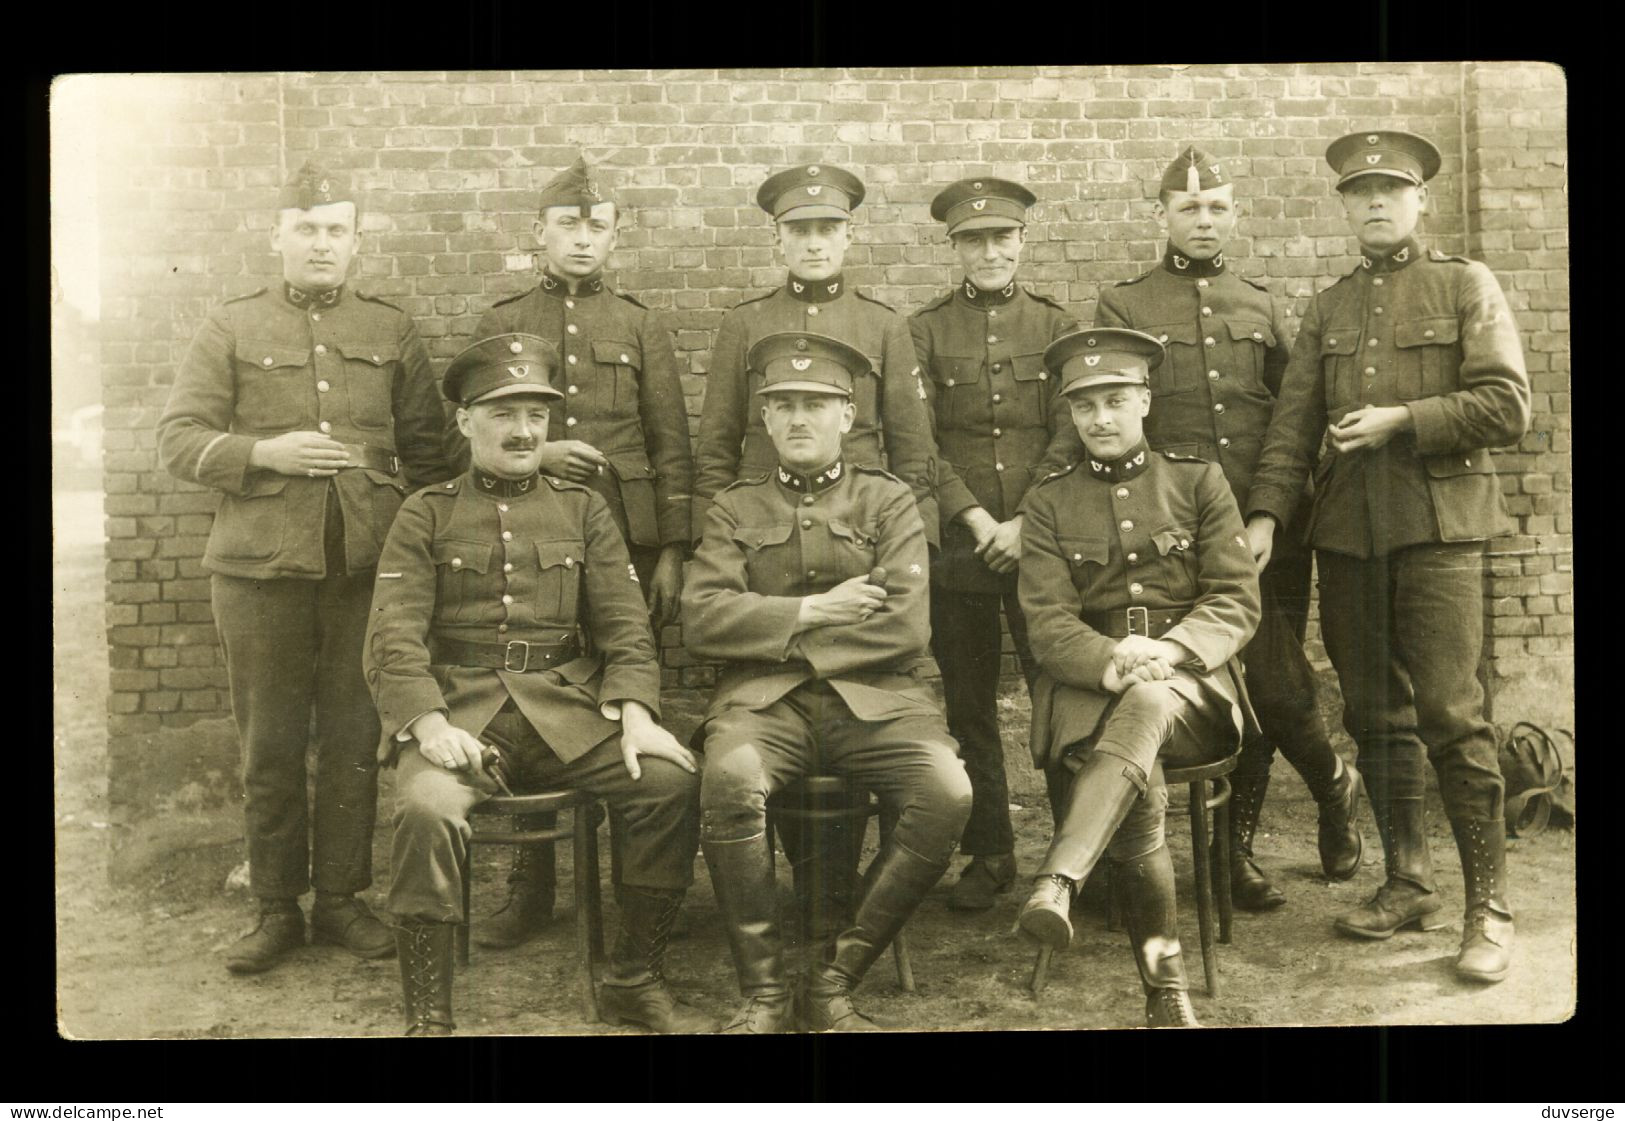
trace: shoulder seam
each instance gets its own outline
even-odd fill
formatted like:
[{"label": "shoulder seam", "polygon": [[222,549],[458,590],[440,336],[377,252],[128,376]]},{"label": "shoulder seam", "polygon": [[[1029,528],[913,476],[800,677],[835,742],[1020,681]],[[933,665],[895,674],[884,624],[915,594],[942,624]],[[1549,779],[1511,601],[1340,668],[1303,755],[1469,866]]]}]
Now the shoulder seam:
[{"label": "shoulder seam", "polygon": [[221,301],[221,305],[238,302],[256,297],[265,293],[270,289],[263,286],[250,292],[235,296],[227,297]]},{"label": "shoulder seam", "polygon": [[874,304],[895,313],[895,309],[890,305],[872,296],[868,295],[853,287],[851,290],[856,297]]}]

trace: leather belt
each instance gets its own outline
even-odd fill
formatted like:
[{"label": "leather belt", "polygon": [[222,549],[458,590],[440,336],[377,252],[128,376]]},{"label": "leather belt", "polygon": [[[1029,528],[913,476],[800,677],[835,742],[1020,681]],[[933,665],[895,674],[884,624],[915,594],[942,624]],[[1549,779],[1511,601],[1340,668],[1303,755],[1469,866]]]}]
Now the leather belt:
[{"label": "leather belt", "polygon": [[400,464],[399,457],[393,452],[369,445],[361,444],[343,443],[342,445],[349,458],[348,468],[362,468],[380,471],[393,475],[398,473]]},{"label": "leather belt", "polygon": [[551,643],[517,640],[493,643],[474,642],[431,637],[431,659],[433,664],[468,666],[497,669],[518,673],[535,672],[550,669],[581,656],[580,644],[573,638]]},{"label": "leather belt", "polygon": [[1179,623],[1189,611],[1185,608],[1153,609],[1138,606],[1104,612],[1083,612],[1080,617],[1082,621],[1102,635],[1121,638],[1130,635],[1139,635],[1154,638],[1160,637]]}]

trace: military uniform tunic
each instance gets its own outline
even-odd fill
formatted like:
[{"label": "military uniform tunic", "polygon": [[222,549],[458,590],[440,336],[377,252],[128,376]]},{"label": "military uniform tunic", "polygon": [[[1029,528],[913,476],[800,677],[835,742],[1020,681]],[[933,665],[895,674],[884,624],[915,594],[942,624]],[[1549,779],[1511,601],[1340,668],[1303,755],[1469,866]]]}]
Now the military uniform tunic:
[{"label": "military uniform tunic", "polygon": [[[382,723],[381,760],[400,759],[390,910],[398,915],[439,922],[461,920],[460,870],[468,832],[466,813],[494,790],[482,776],[436,769],[400,733],[424,712],[443,710],[451,723],[478,737],[489,727],[520,747],[518,780],[528,786],[579,786],[603,795],[626,821],[623,883],[662,890],[686,887],[697,843],[692,811],[697,782],[673,763],[645,758],[643,777],[634,784],[624,769],[618,744],[620,704],[635,700],[659,715],[659,672],[647,614],[624,542],[602,497],[583,486],[540,475],[515,482],[476,471],[422,491],[404,503],[380,562],[363,665]],[[497,651],[507,669],[482,663],[467,656],[469,651]]]},{"label": "military uniform tunic", "polygon": [[1077,458],[1082,448],[1056,380],[1043,366],[1043,351],[1052,340],[1078,327],[1076,320],[1058,305],[1012,282],[1002,291],[983,292],[968,280],[910,317],[909,324],[922,370],[939,453],[937,494],[943,547],[931,569],[933,649],[942,668],[949,729],[959,744],[976,796],[961,848],[969,855],[1001,855],[1014,851],[1008,792],[996,708],[1001,659],[1000,601],[1024,674],[1030,681],[1034,670],[1016,590],[1016,573],[996,574],[975,552],[976,538],[955,518],[978,505],[999,521],[1013,519],[1031,483]]},{"label": "military uniform tunic", "polygon": [[[1053,770],[1081,745],[1118,755],[1151,780],[1151,789],[1118,832],[1138,839],[1131,853],[1114,842],[1113,856],[1125,860],[1154,850],[1160,843],[1166,794],[1154,769],[1157,756],[1177,750],[1181,762],[1224,755],[1242,734],[1256,729],[1237,657],[1257,626],[1260,612],[1257,572],[1235,502],[1219,465],[1152,451],[1143,442],[1119,460],[1103,463],[1090,457],[1034,486],[1026,501],[1019,589],[1040,674],[1035,687],[1030,748],[1036,766]],[[1151,683],[1180,700],[1177,742],[1146,740],[1115,724],[1119,698],[1100,687],[1112,653],[1132,623],[1136,632],[1178,643],[1193,655],[1168,681]]]},{"label": "military uniform tunic", "polygon": [[[1221,465],[1238,506],[1245,506],[1288,358],[1291,339],[1287,321],[1267,289],[1230,271],[1222,255],[1206,261],[1188,258],[1169,247],[1160,265],[1135,279],[1101,291],[1096,324],[1144,330],[1164,343],[1167,356],[1150,374],[1153,403],[1145,422],[1146,439],[1153,448],[1201,457]],[[1236,771],[1239,777],[1265,780],[1277,746],[1319,800],[1335,794],[1336,760],[1318,711],[1312,670],[1302,649],[1309,608],[1312,554],[1283,535],[1261,580],[1262,616],[1256,637],[1244,654],[1252,699],[1265,735],[1249,742]]]},{"label": "military uniform tunic", "polygon": [[1302,534],[1317,551],[1323,635],[1342,687],[1345,725],[1360,747],[1361,766],[1374,799],[1422,796],[1422,743],[1427,744],[1451,816],[1499,819],[1503,788],[1476,670],[1482,645],[1482,541],[1511,529],[1488,448],[1518,440],[1527,429],[1531,396],[1516,323],[1493,274],[1481,263],[1426,250],[1412,237],[1385,256],[1364,255],[1355,271],[1315,297],[1303,321],[1248,502],[1249,515],[1265,512],[1287,527],[1328,427],[1361,406],[1405,406],[1415,427],[1380,447],[1340,454],[1328,446],[1314,470],[1314,505]]},{"label": "military uniform tunic", "polygon": [[[708,841],[755,837],[765,826],[765,798],[807,770],[829,767],[848,773],[902,810],[893,838],[929,861],[947,861],[969,811],[970,789],[928,682],[935,669],[928,647],[928,557],[923,525],[910,488],[881,469],[837,463],[811,476],[780,470],[748,478],[716,495],[683,594],[684,641],[696,656],[725,662],[707,713],[701,830]],[[796,630],[801,600],[877,568],[885,568],[888,597],[881,609],[862,622]]]},{"label": "military uniform tunic", "polygon": [[[245,811],[252,891],[262,899],[293,899],[309,888],[349,894],[371,883],[371,838],[375,819],[377,722],[359,668],[374,565],[387,530],[408,488],[450,475],[441,444],[441,409],[428,355],[409,316],[388,304],[344,287],[315,295],[285,284],[218,305],[204,320],[179,368],[158,428],[160,458],[174,476],[221,492],[202,565],[211,572],[211,607],[222,642],[244,758]],[[293,431],[319,431],[348,446],[353,465],[330,477],[290,476],[248,465],[254,443]],[[314,805],[307,825],[305,758],[313,741],[317,758]]]},{"label": "military uniform tunic", "polygon": [[920,506],[928,541],[936,543],[935,455],[919,372],[905,320],[885,305],[859,294],[839,276],[817,282],[789,278],[785,286],[763,297],[743,302],[723,317],[713,349],[696,452],[695,500],[691,531],[697,536],[704,531],[706,510],[718,492],[742,477],[772,470],[779,461],[760,417],[761,372],[747,369],[746,354],[764,336],[786,331],[806,331],[829,336],[851,345],[869,357],[872,371],[855,379],[853,399],[857,416],[852,430],[843,437],[843,455],[850,465],[887,466],[908,485]]},{"label": "military uniform tunic", "polygon": [[685,406],[669,333],[655,314],[630,297],[611,291],[599,278],[582,282],[574,295],[564,282],[545,274],[540,285],[525,294],[499,302],[481,318],[475,335],[480,338],[512,332],[532,333],[553,342],[560,358],[552,383],[567,396],[550,411],[549,440],[579,439],[596,447],[609,461],[611,469],[588,483],[605,498],[634,555],[670,544],[690,544],[689,521],[693,472]]}]

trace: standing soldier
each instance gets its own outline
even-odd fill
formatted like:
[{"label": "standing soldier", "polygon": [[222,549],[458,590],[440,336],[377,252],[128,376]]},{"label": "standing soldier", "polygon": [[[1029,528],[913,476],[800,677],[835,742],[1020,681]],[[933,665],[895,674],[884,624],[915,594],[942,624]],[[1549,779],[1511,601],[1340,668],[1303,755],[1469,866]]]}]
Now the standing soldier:
[{"label": "standing soldier", "polygon": [[[770,176],[757,191],[757,204],[773,217],[778,243],[789,274],[785,285],[766,295],[740,304],[723,317],[713,349],[697,446],[693,534],[701,534],[706,512],[718,492],[740,479],[765,476],[777,467],[778,458],[754,397],[764,373],[748,363],[751,347],[770,334],[796,330],[826,335],[855,348],[868,359],[868,367],[856,375],[852,396],[856,419],[843,444],[843,456],[850,465],[886,466],[909,486],[917,501],[929,544],[938,543],[934,450],[923,385],[906,321],[890,308],[854,290],[840,271],[852,241],[851,214],[864,198],[864,184],[848,170],[826,164],[798,166]],[[785,829],[785,849],[794,868],[804,914],[819,898],[822,922],[833,922],[850,907],[845,876],[837,873],[820,885],[812,881],[825,870],[853,868],[858,855],[847,823],[835,821],[823,826]]]},{"label": "standing soldier", "polygon": [[1015,275],[1025,238],[1025,213],[1036,197],[1022,185],[988,176],[957,181],[940,192],[931,203],[931,217],[943,222],[965,274],[961,284],[908,320],[932,409],[940,457],[937,491],[943,551],[931,568],[932,647],[943,674],[949,729],[959,744],[974,793],[972,813],[961,840],[961,851],[972,857],[952,891],[948,905],[960,910],[987,910],[1015,881],[1013,833],[996,705],[1001,659],[1000,602],[1029,688],[1035,671],[1016,591],[1022,520],[1017,508],[1031,483],[1076,459],[1081,447],[1064,403],[1043,364],[1043,349],[1078,324],[1060,305],[1016,285]]},{"label": "standing soldier", "polygon": [[[1217,159],[1192,146],[1172,162],[1162,178],[1156,212],[1168,239],[1162,264],[1137,278],[1101,292],[1096,318],[1098,325],[1138,329],[1154,335],[1166,346],[1167,358],[1150,373],[1154,407],[1144,423],[1150,447],[1200,457],[1220,464],[1238,504],[1244,508],[1280,386],[1290,343],[1283,317],[1265,287],[1229,271],[1224,251],[1237,222],[1234,186]],[[1302,648],[1307,623],[1312,558],[1308,549],[1283,543],[1261,580],[1262,621],[1242,657],[1262,733],[1247,740],[1232,780],[1230,867],[1233,902],[1249,911],[1279,907],[1286,899],[1252,860],[1252,847],[1276,747],[1301,775],[1319,807],[1318,845],[1323,872],[1333,880],[1347,880],[1357,872],[1363,845],[1357,822],[1360,777],[1333,750],[1317,707],[1313,674]]]},{"label": "standing soldier", "polygon": [[971,790],[927,679],[935,669],[928,647],[928,554],[922,520],[909,488],[877,466],[854,466],[843,457],[842,436],[854,426],[853,387],[871,369],[869,356],[836,340],[798,331],[762,338],[749,352],[750,367],[764,378],[756,399],[778,459],[770,476],[753,476],[723,490],[710,507],[684,600],[684,639],[697,656],[726,661],[706,716],[701,839],[746,1002],[724,1030],[773,1033],[790,1027],[792,1003],[783,968],[771,850],[766,833],[766,800],[802,774],[830,768],[877,792],[897,822],[867,872],[855,915],[826,943],[821,963],[809,970],[801,1011],[807,1030],[875,1030],[872,1020],[853,1008],[850,994],[945,870],[970,809]]},{"label": "standing soldier", "polygon": [[[656,633],[675,618],[681,590],[682,566],[690,545],[689,519],[693,470],[685,406],[669,333],[653,311],[607,286],[601,272],[618,238],[618,204],[604,195],[582,157],[544,186],[533,231],[545,260],[541,283],[528,292],[499,302],[479,320],[477,339],[517,331],[546,339],[561,355],[553,383],[565,395],[562,406],[554,408],[540,466],[544,474],[587,485],[605,498],[639,576]],[[520,847],[513,859],[508,900],[476,928],[476,941],[487,947],[512,947],[524,942],[551,917],[556,876],[552,844]],[[466,454],[466,442],[452,432],[448,443]]]},{"label": "standing soldier", "polygon": [[[619,934],[606,961],[600,1007],[605,1019],[673,1033],[710,1030],[711,1022],[675,1000],[662,978],[666,943],[694,868],[698,782],[693,756],[659,725],[659,668],[637,574],[604,499],[590,488],[537,473],[553,407],[566,398],[549,380],[557,360],[549,343],[532,335],[508,334],[478,341],[457,356],[446,371],[444,389],[471,444],[472,469],[461,478],[423,490],[405,502],[383,548],[366,647],[366,678],[382,718],[381,757],[399,763],[389,909],[396,915],[408,1034],[449,1034],[454,1026],[451,1007],[453,931],[463,916],[461,875],[467,866],[469,812],[506,782],[542,787],[568,785],[605,799],[625,839]],[[506,742],[492,763],[481,736]]]},{"label": "standing soldier", "polygon": [[[226,968],[239,974],[265,971],[306,938],[299,898],[315,882],[312,940],[343,946],[363,958],[392,955],[394,938],[354,894],[369,887],[376,797],[378,723],[361,672],[362,644],[379,548],[409,487],[447,478],[435,381],[425,348],[409,316],[381,300],[345,286],[346,271],[358,244],[359,198],[339,176],[306,163],[283,189],[270,245],[283,259],[283,283],[217,306],[201,326],[177,374],[159,428],[160,454],[172,475],[222,492],[203,563],[211,572],[211,607],[222,640],[243,758],[251,889],[259,902],[259,925],[227,951]],[[314,807],[307,818],[306,750],[314,742],[316,761]]]},{"label": "standing soldier", "polygon": [[1269,563],[1277,526],[1289,525],[1323,439],[1330,447],[1314,470],[1314,504],[1302,534],[1316,550],[1323,638],[1341,684],[1345,725],[1355,740],[1385,855],[1386,880],[1369,902],[1336,921],[1345,934],[1383,940],[1408,924],[1428,930],[1444,925],[1424,832],[1424,743],[1458,847],[1466,886],[1466,914],[1456,972],[1474,981],[1499,982],[1508,972],[1513,931],[1504,870],[1504,786],[1477,672],[1482,646],[1482,557],[1485,539],[1511,530],[1489,448],[1517,441],[1528,428],[1531,396],[1516,323],[1494,275],[1483,264],[1425,249],[1414,233],[1441,157],[1431,142],[1406,132],[1374,130],[1341,137],[1326,150],[1350,225],[1360,245],[1359,267],[1312,300],[1292,354],[1248,503],[1248,531],[1261,564]]},{"label": "standing soldier", "polygon": [[1056,832],[1019,920],[1020,928],[1054,950],[1067,947],[1073,932],[1068,914],[1073,893],[1106,854],[1146,996],[1146,1026],[1195,1026],[1178,937],[1174,873],[1165,839],[1167,791],[1159,761],[1188,765],[1223,757],[1246,732],[1256,732],[1237,657],[1258,624],[1258,578],[1236,503],[1219,465],[1171,452],[1152,452],[1143,436],[1143,420],[1153,403],[1148,374],[1164,356],[1159,340],[1142,332],[1111,328],[1078,332],[1055,342],[1045,353],[1086,450],[1080,463],[1035,485],[1027,503],[1019,591],[1040,673],[1035,689],[1030,749],[1038,766],[1072,777]]}]

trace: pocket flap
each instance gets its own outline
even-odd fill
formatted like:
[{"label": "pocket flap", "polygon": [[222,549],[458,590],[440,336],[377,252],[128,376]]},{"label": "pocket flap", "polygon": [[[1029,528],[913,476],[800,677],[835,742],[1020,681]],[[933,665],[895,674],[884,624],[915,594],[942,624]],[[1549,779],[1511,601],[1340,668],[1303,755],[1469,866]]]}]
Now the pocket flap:
[{"label": "pocket flap", "polygon": [[592,344],[593,354],[595,362],[602,365],[622,365],[642,369],[642,351],[636,343],[629,341],[595,339]]},{"label": "pocket flap", "polygon": [[281,367],[303,367],[310,362],[311,350],[307,347],[298,347],[263,341],[239,340],[236,345],[236,356],[239,361],[263,369],[273,369]]},{"label": "pocket flap", "polygon": [[390,487],[404,496],[407,492],[407,486],[404,479],[398,478],[387,473],[368,468],[363,468],[362,473],[377,485]]},{"label": "pocket flap", "polygon": [[290,480],[290,476],[267,470],[258,470],[251,472],[245,484],[242,497],[247,498],[256,498],[280,493],[285,490]]},{"label": "pocket flap", "polygon": [[759,549],[765,546],[782,544],[787,541],[794,528],[790,523],[785,525],[761,527],[743,526],[736,527],[732,534],[733,540],[753,549]]},{"label": "pocket flap", "polygon": [[853,526],[843,521],[831,519],[828,524],[830,531],[834,535],[850,541],[859,546],[872,546],[878,542],[878,538],[873,530]]},{"label": "pocket flap", "polygon": [[1254,320],[1236,319],[1228,319],[1227,324],[1231,338],[1236,341],[1251,341],[1258,342],[1267,347],[1274,347],[1278,341],[1269,323]]},{"label": "pocket flap", "polygon": [[582,560],[585,549],[582,541],[578,539],[549,540],[536,542],[536,550],[540,567],[544,569],[556,567],[571,569]]},{"label": "pocket flap", "polygon": [[396,341],[375,340],[370,342],[366,341],[348,342],[337,344],[339,351],[348,359],[364,362],[376,366],[383,366],[397,361],[399,357],[399,347]]},{"label": "pocket flap", "polygon": [[1444,478],[1476,474],[1495,474],[1491,452],[1483,448],[1470,451],[1445,453],[1423,457],[1429,475],[1434,478]]},{"label": "pocket flap", "polygon": [[606,457],[617,477],[622,481],[638,479],[655,479],[656,472],[643,452],[606,453]]},{"label": "pocket flap", "polygon": [[1452,316],[1419,319],[1396,324],[1395,331],[1395,341],[1397,347],[1414,347],[1434,345],[1453,344],[1457,342],[1459,333],[1458,319]]},{"label": "pocket flap", "polygon": [[490,543],[445,539],[432,542],[431,548],[432,558],[437,565],[443,565],[457,571],[470,570],[484,574],[488,571],[493,547]]},{"label": "pocket flap", "polygon": [[1346,328],[1338,328],[1328,329],[1321,338],[1321,355],[1351,355],[1355,353],[1359,344],[1361,333],[1358,327],[1351,326]]},{"label": "pocket flap", "polygon": [[1014,355],[1012,359],[1013,378],[1018,381],[1042,381],[1048,379],[1049,373],[1043,364],[1042,352]]},{"label": "pocket flap", "polygon": [[1196,540],[1194,532],[1178,528],[1169,528],[1153,534],[1152,539],[1160,555],[1166,556],[1172,553],[1182,553],[1193,548]]},{"label": "pocket flap", "polygon": [[1142,329],[1165,344],[1177,343],[1196,345],[1201,341],[1202,336],[1197,324],[1189,321],[1177,322],[1148,326]]},{"label": "pocket flap", "polygon": [[973,384],[981,381],[984,355],[964,355],[940,354],[931,367],[931,378],[940,385],[951,387],[956,385]]},{"label": "pocket flap", "polygon": [[1075,567],[1087,562],[1105,565],[1108,561],[1110,548],[1108,539],[1102,538],[1061,537],[1057,539],[1060,550],[1069,564]]}]

